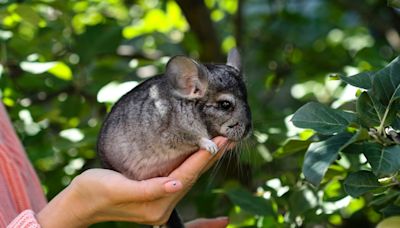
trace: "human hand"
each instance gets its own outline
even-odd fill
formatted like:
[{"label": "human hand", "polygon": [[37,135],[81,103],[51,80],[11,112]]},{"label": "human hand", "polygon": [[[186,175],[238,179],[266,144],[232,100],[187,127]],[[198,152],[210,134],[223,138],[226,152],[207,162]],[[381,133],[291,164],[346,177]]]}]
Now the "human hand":
[{"label": "human hand", "polygon": [[[52,227],[85,227],[91,224],[104,221],[130,221],[144,224],[157,225],[165,223],[178,202],[196,181],[198,177],[210,167],[218,159],[222,156],[222,152],[214,156],[204,150],[199,150],[190,157],[167,177],[152,178],[152,179],[140,181],[133,181],[114,171],[102,169],[94,169],[88,170],[75,178],[68,187],[53,199],[49,203],[37,216],[39,222],[43,228]],[[218,137],[213,140],[220,148],[226,144],[226,139],[222,137]],[[212,224],[223,224],[221,223],[209,223]]]},{"label": "human hand", "polygon": [[227,217],[217,217],[219,218],[206,219],[204,218],[196,219],[187,223],[185,223],[185,227],[188,228],[201,228],[205,227],[210,228],[224,228],[228,225],[229,221]]}]

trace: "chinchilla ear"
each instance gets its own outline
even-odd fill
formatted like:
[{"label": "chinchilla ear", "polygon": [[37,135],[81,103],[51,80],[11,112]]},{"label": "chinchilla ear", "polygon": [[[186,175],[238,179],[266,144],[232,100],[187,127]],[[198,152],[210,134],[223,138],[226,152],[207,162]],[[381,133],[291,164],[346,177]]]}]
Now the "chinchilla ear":
[{"label": "chinchilla ear", "polygon": [[241,69],[241,60],[240,55],[237,49],[235,48],[232,48],[228,54],[227,61],[226,65],[232,66],[233,67],[240,71]]},{"label": "chinchilla ear", "polygon": [[167,64],[166,69],[166,75],[170,83],[174,89],[175,94],[181,97],[189,99],[193,99],[200,98],[204,96],[206,92],[208,84],[207,75],[207,71],[204,66],[197,63],[193,60],[187,57],[183,56],[176,56],[171,58]]}]

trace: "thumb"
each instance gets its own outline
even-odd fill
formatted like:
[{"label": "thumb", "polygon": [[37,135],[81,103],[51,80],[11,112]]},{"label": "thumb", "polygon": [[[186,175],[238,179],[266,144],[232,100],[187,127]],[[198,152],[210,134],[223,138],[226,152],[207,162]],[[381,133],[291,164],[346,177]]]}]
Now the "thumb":
[{"label": "thumb", "polygon": [[180,191],[182,188],[182,183],[178,180],[172,178],[166,177],[161,177],[140,181],[134,181],[128,179],[126,183],[120,186],[116,186],[116,189],[119,189],[120,193],[115,193],[125,198],[124,201],[128,200],[134,202],[144,202],[153,201],[166,196],[172,193]]},{"label": "thumb", "polygon": [[[189,183],[193,183],[197,178],[209,164],[215,162],[214,157],[217,157],[212,155],[207,151],[202,149],[196,152],[188,158],[176,169],[168,176],[176,178],[182,181],[186,187]],[[218,145],[219,149],[220,148],[227,143],[227,139],[223,137],[217,137],[212,140]]]}]

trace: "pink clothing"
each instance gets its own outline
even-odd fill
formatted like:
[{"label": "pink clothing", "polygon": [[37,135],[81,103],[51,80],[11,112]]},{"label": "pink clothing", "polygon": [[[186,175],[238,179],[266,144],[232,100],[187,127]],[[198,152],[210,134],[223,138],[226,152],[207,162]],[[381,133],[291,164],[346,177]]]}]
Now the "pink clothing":
[{"label": "pink clothing", "polygon": [[7,227],[8,228],[40,228],[40,226],[35,218],[34,213],[32,210],[25,210],[16,217]]},{"label": "pink clothing", "polygon": [[[41,227],[36,223],[37,226],[32,226],[33,212],[39,212],[46,204],[46,200],[44,195],[38,178],[31,164],[28,159],[20,142],[16,135],[2,103],[0,101],[0,228],[4,227],[8,224],[12,227]],[[19,221],[13,221],[13,219],[19,219]],[[12,224],[16,224],[16,226],[11,226]]]}]

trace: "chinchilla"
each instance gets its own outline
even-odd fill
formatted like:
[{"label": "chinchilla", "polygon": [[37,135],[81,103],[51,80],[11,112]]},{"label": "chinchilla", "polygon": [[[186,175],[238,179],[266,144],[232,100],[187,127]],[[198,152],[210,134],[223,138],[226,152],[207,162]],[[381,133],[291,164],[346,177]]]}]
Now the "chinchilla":
[{"label": "chinchilla", "polygon": [[115,170],[132,179],[139,180],[162,176],[168,176],[170,172],[176,168],[189,156],[200,148],[205,149],[214,154],[219,150],[211,138],[222,135],[232,141],[238,141],[246,137],[251,129],[251,114],[247,99],[247,92],[240,68],[240,55],[235,48],[229,52],[226,64],[201,64],[190,58],[183,56],[172,57],[167,64],[165,73],[151,78],[145,81],[126,94],[115,104],[103,123],[97,145],[99,155],[104,167]]}]

